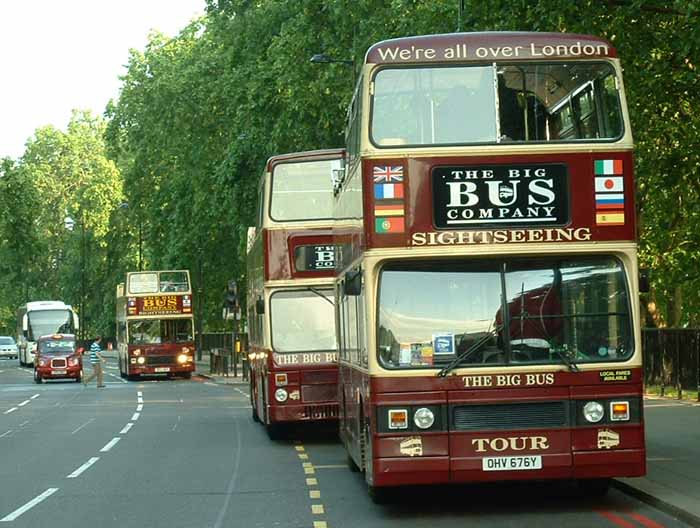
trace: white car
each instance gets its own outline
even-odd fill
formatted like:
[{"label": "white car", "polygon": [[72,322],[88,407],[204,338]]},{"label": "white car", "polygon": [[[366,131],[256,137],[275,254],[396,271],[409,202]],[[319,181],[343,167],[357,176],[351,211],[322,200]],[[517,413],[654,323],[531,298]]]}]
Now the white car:
[{"label": "white car", "polygon": [[7,336],[0,336],[0,358],[18,358],[18,348],[13,337]]}]

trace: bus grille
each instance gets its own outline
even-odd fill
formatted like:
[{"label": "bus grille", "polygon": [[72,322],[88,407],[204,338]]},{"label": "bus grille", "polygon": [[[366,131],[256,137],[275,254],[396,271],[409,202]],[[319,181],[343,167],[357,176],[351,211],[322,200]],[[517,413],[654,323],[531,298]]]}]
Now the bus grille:
[{"label": "bus grille", "polygon": [[51,362],[51,367],[54,368],[65,368],[67,364],[65,358],[60,358],[56,359],[52,359]]},{"label": "bus grille", "polygon": [[332,404],[330,405],[319,405],[313,406],[309,405],[304,407],[304,419],[317,419],[338,418],[338,408],[337,404]]},{"label": "bus grille", "polygon": [[453,407],[453,426],[455,430],[511,429],[519,429],[553,427],[563,427],[569,425],[569,416],[567,403],[563,401],[556,401],[552,402],[537,402],[506,404],[490,404],[457,406]]},{"label": "bus grille", "polygon": [[310,384],[337,383],[337,370],[321,370],[317,371],[302,371],[302,384]]},{"label": "bus grille", "polygon": [[166,365],[176,365],[176,356],[146,356],[146,364],[151,366]]},{"label": "bus grille", "polygon": [[302,385],[301,390],[303,402],[312,402],[335,401],[337,400],[337,385],[329,385]]}]

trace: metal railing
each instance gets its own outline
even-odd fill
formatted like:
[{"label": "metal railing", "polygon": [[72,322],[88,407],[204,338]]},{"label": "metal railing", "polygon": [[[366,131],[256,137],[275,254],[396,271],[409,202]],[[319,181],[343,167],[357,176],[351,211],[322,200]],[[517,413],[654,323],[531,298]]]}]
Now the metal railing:
[{"label": "metal railing", "polygon": [[678,399],[682,398],[683,391],[698,390],[698,401],[700,401],[700,329],[643,329],[644,380],[646,385],[655,385],[660,386],[661,396],[670,388],[674,388],[677,392]]}]

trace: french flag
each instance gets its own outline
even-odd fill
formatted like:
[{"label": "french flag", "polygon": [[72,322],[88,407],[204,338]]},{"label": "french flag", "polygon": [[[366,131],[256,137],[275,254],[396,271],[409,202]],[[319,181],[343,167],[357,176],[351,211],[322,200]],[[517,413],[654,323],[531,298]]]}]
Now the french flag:
[{"label": "french flag", "polygon": [[403,187],[403,183],[389,183],[385,184],[374,184],[374,195],[375,199],[381,200],[386,199],[396,199],[404,197]]}]

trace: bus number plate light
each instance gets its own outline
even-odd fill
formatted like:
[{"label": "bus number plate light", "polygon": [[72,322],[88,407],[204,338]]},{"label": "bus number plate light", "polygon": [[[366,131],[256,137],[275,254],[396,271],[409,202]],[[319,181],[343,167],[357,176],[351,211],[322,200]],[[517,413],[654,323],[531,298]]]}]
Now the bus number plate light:
[{"label": "bus number plate light", "polygon": [[388,423],[389,429],[408,429],[408,410],[404,409],[390,409],[388,412]]},{"label": "bus number plate light", "polygon": [[614,401],[610,403],[610,419],[613,421],[629,421],[630,417],[629,408],[629,402],[625,401]]}]

